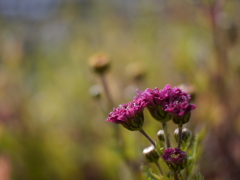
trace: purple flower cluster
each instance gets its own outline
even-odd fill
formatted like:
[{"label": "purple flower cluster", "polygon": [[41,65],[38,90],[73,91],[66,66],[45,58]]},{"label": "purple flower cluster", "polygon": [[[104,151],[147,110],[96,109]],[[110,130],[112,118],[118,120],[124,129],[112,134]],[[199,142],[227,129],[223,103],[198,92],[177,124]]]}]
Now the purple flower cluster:
[{"label": "purple flower cluster", "polygon": [[186,167],[187,161],[187,157],[186,152],[185,152],[178,148],[169,148],[167,149],[166,149],[162,155],[162,157],[167,164],[170,170],[174,171],[175,172],[179,172]]},{"label": "purple flower cluster", "polygon": [[125,104],[120,105],[118,108],[114,108],[113,112],[110,113],[107,121],[113,122],[119,124],[121,124],[128,129],[133,130],[140,130],[143,124],[144,119],[143,116],[143,111],[146,106],[153,117],[157,120],[162,122],[170,120],[172,116],[172,118],[174,123],[179,124],[183,124],[189,121],[190,115],[191,110],[195,109],[195,105],[190,104],[190,95],[183,91],[177,87],[171,88],[171,85],[167,85],[162,89],[154,88],[153,90],[149,88],[142,92],[138,90],[137,95],[132,102]]},{"label": "purple flower cluster", "polygon": [[135,99],[145,101],[148,103],[147,106],[151,114],[155,119],[164,122],[162,121],[167,121],[171,118],[167,115],[169,115],[173,116],[174,122],[177,124],[182,123],[182,124],[186,123],[189,119],[191,110],[195,109],[195,105],[190,104],[190,95],[183,91],[179,88],[177,87],[171,88],[171,85],[167,85],[161,90],[157,89],[159,88],[151,89],[146,89],[146,90],[142,92],[138,92],[138,96]]}]

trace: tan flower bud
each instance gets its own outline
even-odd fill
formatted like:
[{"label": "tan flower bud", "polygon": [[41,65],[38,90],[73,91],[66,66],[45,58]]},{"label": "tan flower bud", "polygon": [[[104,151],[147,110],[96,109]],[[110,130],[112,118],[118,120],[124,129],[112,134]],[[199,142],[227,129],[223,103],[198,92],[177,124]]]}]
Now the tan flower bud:
[{"label": "tan flower bud", "polygon": [[108,55],[104,53],[98,53],[90,57],[89,62],[90,67],[97,73],[101,74],[105,72],[109,69],[110,63]]}]

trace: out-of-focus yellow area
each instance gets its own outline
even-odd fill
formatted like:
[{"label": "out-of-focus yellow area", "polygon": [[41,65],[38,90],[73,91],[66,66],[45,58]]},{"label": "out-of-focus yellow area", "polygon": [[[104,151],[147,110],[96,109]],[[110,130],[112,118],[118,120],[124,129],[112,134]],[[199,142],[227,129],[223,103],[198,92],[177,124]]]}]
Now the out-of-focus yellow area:
[{"label": "out-of-focus yellow area", "polygon": [[[137,132],[129,132],[121,126],[120,131],[125,152],[128,160],[133,162],[130,169],[125,163],[116,146],[113,124],[105,121],[110,110],[100,74],[95,73],[89,64],[89,58],[98,53],[106,54],[110,62],[105,78],[107,84],[115,106],[130,101],[136,95],[135,90],[158,87],[162,88],[167,84],[174,86],[186,84],[195,91],[193,103],[198,107],[193,111],[191,122],[187,125],[194,133],[205,127],[208,134],[202,144],[198,167],[207,180],[219,180],[237,179],[239,174],[240,158],[239,148],[240,116],[239,111],[240,97],[240,44],[238,40],[239,30],[240,5],[238,1],[202,0],[151,0],[147,1],[141,0],[103,0],[99,1],[89,0],[26,0],[22,1],[12,0],[0,0],[0,180],[125,180],[146,179],[139,167],[143,161],[142,150],[150,144]],[[146,110],[144,129],[154,138],[161,125],[151,117]],[[99,88],[99,96],[92,97],[88,90],[94,85]],[[170,136],[173,141],[173,132],[177,125],[170,123]],[[93,96],[98,94],[98,89],[92,89]]]}]

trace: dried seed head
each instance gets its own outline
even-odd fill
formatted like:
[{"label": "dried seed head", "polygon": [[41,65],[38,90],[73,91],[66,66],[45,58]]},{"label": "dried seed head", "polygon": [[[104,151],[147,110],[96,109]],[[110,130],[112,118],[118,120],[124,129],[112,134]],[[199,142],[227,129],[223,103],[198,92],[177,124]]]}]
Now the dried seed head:
[{"label": "dried seed head", "polygon": [[90,57],[89,62],[90,67],[97,73],[101,74],[105,72],[109,69],[110,63],[108,55],[104,53],[98,53]]},{"label": "dried seed head", "polygon": [[139,81],[143,79],[145,77],[146,73],[144,69],[141,65],[142,64],[136,63],[130,63],[126,68],[126,73],[133,79]]}]

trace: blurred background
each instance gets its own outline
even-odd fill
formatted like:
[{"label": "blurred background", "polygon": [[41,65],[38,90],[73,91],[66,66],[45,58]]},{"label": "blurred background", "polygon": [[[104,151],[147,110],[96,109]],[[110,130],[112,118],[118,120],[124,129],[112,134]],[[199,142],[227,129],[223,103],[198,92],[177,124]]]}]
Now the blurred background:
[{"label": "blurred background", "polygon": [[[130,165],[125,162],[116,147],[116,141],[114,137],[115,129],[111,123],[104,121],[112,108],[107,100],[101,76],[93,71],[89,66],[89,57],[99,52],[106,53],[110,61],[110,67],[108,72],[104,74],[104,78],[107,83],[115,105],[128,102],[134,97],[136,88],[142,90],[156,87],[163,88],[167,83],[176,86],[186,83],[194,95],[194,102],[197,106],[187,127],[195,133],[205,128],[207,132],[206,136],[201,145],[198,165],[195,172],[200,171],[207,180],[238,180],[240,176],[240,63],[240,45],[238,40],[240,20],[240,2],[236,0],[51,0],[0,0],[0,180],[125,180],[146,179],[139,167],[144,161],[141,150],[150,144],[137,132],[131,132],[119,127],[126,159],[132,161]],[[145,129],[154,138],[161,127],[146,111]],[[177,127],[170,123],[170,133]]]}]

